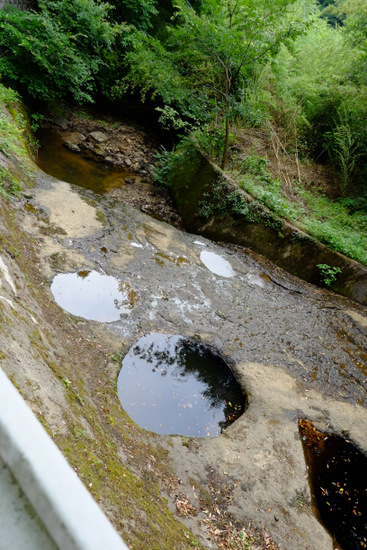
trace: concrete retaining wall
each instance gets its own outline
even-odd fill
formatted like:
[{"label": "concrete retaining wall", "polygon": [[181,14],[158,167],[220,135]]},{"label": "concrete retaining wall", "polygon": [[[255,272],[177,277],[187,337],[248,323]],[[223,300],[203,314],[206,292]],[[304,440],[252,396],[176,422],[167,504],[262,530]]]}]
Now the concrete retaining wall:
[{"label": "concrete retaining wall", "polygon": [[[367,306],[367,268],[360,264],[316,241],[284,220],[277,220],[269,210],[255,202],[252,197],[244,192],[243,196],[245,201],[259,210],[263,221],[249,221],[248,217],[239,213],[213,214],[207,220],[202,216],[200,205],[204,203],[216,213],[218,200],[215,190],[220,180],[226,179],[228,184],[228,195],[238,187],[217,167],[209,162],[200,151],[190,151],[188,160],[175,169],[171,190],[176,206],[188,229],[212,239],[239,244],[251,249],[298,277],[320,287],[321,283],[319,264],[326,264],[333,267],[339,267],[342,272],[330,289]],[[224,195],[219,200],[227,200]]]}]

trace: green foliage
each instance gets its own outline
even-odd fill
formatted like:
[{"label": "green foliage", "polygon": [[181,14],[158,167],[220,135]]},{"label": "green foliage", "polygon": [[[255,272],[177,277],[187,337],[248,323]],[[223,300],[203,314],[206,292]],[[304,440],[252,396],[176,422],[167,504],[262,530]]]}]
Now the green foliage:
[{"label": "green foliage", "polygon": [[352,63],[353,53],[346,45],[341,30],[330,28],[323,20],[318,20],[308,32],[296,39],[291,49],[282,47],[275,64],[272,65],[273,78],[270,82],[273,86],[272,91],[278,99],[275,104],[277,110],[283,106],[284,112],[296,113],[301,132],[304,127],[319,123],[326,112],[329,121],[336,115],[336,111],[347,90],[345,80]]},{"label": "green foliage", "polygon": [[7,171],[0,165],[0,194],[6,198],[10,198],[11,195],[18,197],[20,190],[20,185],[18,181]]},{"label": "green foliage", "polygon": [[357,83],[366,85],[367,83],[367,22],[367,3],[363,0],[339,0],[334,8],[332,12],[344,20],[344,25],[343,32],[346,39],[358,54],[353,60],[353,77]]},{"label": "green foliage", "polygon": [[249,96],[253,108],[259,107],[266,117],[273,119],[276,126],[284,128],[287,142],[303,155],[312,154],[314,158],[328,160],[324,151],[328,151],[331,162],[339,169],[341,193],[345,194],[358,177],[363,181],[363,171],[367,172],[367,129],[360,123],[367,115],[367,87],[357,75],[356,68],[358,64],[360,76],[366,74],[366,64],[363,70],[361,65],[364,54],[360,47],[364,43],[361,36],[359,46],[351,39],[352,33],[348,15],[343,28],[332,28],[325,20],[317,19],[306,33],[296,38],[291,47],[282,46],[274,62],[266,67],[258,77],[258,91]]},{"label": "green foliage", "polygon": [[338,275],[342,273],[342,272],[341,268],[337,267],[332,267],[327,264],[317,264],[317,268],[318,267],[320,271],[321,281],[325,286],[329,287],[334,283],[335,283],[338,277]]},{"label": "green foliage", "polygon": [[267,170],[267,166],[268,162],[266,158],[253,154],[248,156],[244,159],[239,167],[239,170],[250,173],[255,176],[259,176],[266,177],[268,174]]},{"label": "green foliage", "polygon": [[189,138],[182,139],[179,145],[170,151],[163,148],[156,156],[156,163],[152,173],[155,183],[163,187],[171,187],[175,173],[181,170],[183,166],[189,166],[193,157],[196,153],[196,147],[192,137],[187,137]]},{"label": "green foliage", "polygon": [[0,105],[4,105],[6,107],[11,108],[15,106],[13,105],[19,104],[20,100],[20,98],[17,92],[16,91],[1,84],[0,85]]},{"label": "green foliage", "polygon": [[[193,135],[195,140],[198,144],[200,148],[205,154],[209,158],[214,162],[219,163],[221,159],[225,142],[225,132],[223,126],[213,125],[203,125],[193,133]],[[233,144],[235,140],[233,134],[229,134],[229,147]]]},{"label": "green foliage", "polygon": [[23,134],[27,125],[24,117],[20,111],[20,107],[19,96],[15,91],[0,84],[0,151],[7,156],[11,154],[19,155],[23,155],[21,144],[24,139]]},{"label": "green foliage", "polygon": [[[293,185],[292,198],[283,191],[281,182],[272,176],[266,167],[266,159],[253,154],[242,160],[240,165],[233,174],[241,186],[258,201],[266,206],[276,215],[289,220],[313,238],[346,255],[362,263],[367,265],[367,199],[363,201],[358,197],[337,201],[333,201],[321,195],[317,191],[304,188],[298,183]],[[299,238],[294,234],[293,239]]]},{"label": "green foliage", "polygon": [[300,211],[300,207],[296,205],[292,205],[284,194],[281,187],[282,185],[280,180],[273,177],[267,168],[267,162],[265,158],[254,155],[250,155],[245,158],[237,169],[240,173],[240,186],[279,216],[293,220]]},{"label": "green foliage", "polygon": [[134,25],[137,29],[145,31],[152,27],[152,18],[158,14],[156,6],[156,0],[110,0],[109,3],[114,7],[111,16],[116,22],[125,22],[129,24]]},{"label": "green foliage", "polygon": [[164,147],[161,151],[156,154],[156,163],[152,170],[152,176],[156,184],[162,187],[169,187],[172,183],[172,178],[173,170],[175,165],[174,152],[172,151],[167,151]]},{"label": "green foliage", "polygon": [[114,36],[114,28],[107,22],[108,4],[97,3],[92,0],[57,0],[51,1],[39,0],[39,12],[21,11],[14,9],[0,10],[0,72],[5,78],[23,86],[33,97],[45,100],[70,95],[77,101],[91,101],[99,68],[103,63],[104,51],[110,49]]},{"label": "green foliage", "polygon": [[164,36],[164,42],[141,31],[132,33],[126,45],[125,65],[128,73],[113,86],[112,93],[119,98],[128,89],[139,90],[143,101],[149,96],[154,100],[163,102],[161,121],[177,129],[187,130],[210,122],[212,128],[221,126],[223,136],[221,166],[225,166],[230,144],[230,125],[244,117],[257,118],[246,105],[246,90],[249,85],[249,79],[258,65],[275,55],[281,44],[290,40],[305,29],[305,23],[295,8],[296,0],[244,0],[224,2],[220,0],[206,0],[196,5],[196,10],[183,0],[176,0],[175,5],[176,12],[173,24],[169,25]]},{"label": "green foliage", "polygon": [[357,160],[361,156],[360,147],[357,142],[348,119],[345,104],[343,104],[338,111],[339,117],[339,121],[333,130],[325,135],[329,140],[326,146],[333,161],[335,161],[339,168],[341,193],[344,198],[352,181],[353,176],[355,172]]},{"label": "green foliage", "polygon": [[30,123],[31,129],[33,133],[37,132],[37,130],[42,126],[43,118],[44,120],[44,115],[40,113],[32,113],[30,116]]},{"label": "green foliage", "polygon": [[208,219],[214,215],[221,217],[232,214],[245,212],[246,205],[238,190],[230,190],[228,182],[224,179],[219,179],[211,191],[203,194],[204,200],[199,202],[199,215],[205,219]]},{"label": "green foliage", "polygon": [[[216,0],[208,0],[201,5],[200,13],[195,12],[184,0],[177,0],[178,18],[181,23],[180,36],[182,42],[188,44],[197,61],[193,66],[196,78],[200,83],[202,91],[213,100],[224,122],[225,133],[221,163],[222,168],[226,166],[228,156],[230,123],[235,111],[239,111],[237,106],[243,99],[243,91],[246,87],[246,81],[253,72],[257,64],[265,61],[275,54],[282,43],[297,35],[303,28],[303,22],[294,16],[291,9],[295,0],[275,0],[264,2],[249,0],[223,2]],[[202,67],[206,68],[205,73],[198,74]]]},{"label": "green foliage", "polygon": [[117,352],[111,355],[111,359],[116,362],[121,362],[122,360],[122,356],[120,352]]}]

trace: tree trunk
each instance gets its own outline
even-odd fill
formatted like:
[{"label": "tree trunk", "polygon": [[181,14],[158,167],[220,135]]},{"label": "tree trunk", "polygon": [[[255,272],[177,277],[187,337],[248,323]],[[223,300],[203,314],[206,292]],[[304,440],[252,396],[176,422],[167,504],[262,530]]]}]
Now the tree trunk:
[{"label": "tree trunk", "polygon": [[227,163],[228,158],[229,140],[230,123],[229,120],[229,114],[228,112],[226,118],[225,131],[225,135],[223,151],[222,159],[221,164],[221,169],[224,170]]}]

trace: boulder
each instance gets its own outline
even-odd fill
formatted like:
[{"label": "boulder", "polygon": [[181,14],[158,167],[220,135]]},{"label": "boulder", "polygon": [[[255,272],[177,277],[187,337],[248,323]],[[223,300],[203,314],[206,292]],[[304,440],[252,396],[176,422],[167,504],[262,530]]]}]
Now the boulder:
[{"label": "boulder", "polygon": [[107,141],[108,139],[108,135],[102,132],[98,131],[93,131],[88,135],[98,143],[103,143]]}]

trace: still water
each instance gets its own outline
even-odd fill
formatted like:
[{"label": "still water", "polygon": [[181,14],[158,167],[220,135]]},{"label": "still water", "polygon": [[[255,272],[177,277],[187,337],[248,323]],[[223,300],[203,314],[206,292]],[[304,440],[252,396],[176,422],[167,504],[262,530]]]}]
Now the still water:
[{"label": "still water", "polygon": [[159,434],[178,434],[186,436],[207,437],[216,437],[244,412],[246,400],[232,371],[223,360],[201,344],[178,335],[169,335],[157,333],[152,333],[141,338],[124,358],[118,380],[118,395],[123,408],[137,424],[144,428]]},{"label": "still water", "polygon": [[235,276],[235,272],[232,267],[230,263],[219,255],[215,253],[208,251],[202,251],[200,255],[200,259],[203,264],[213,273],[220,276],[230,278]]},{"label": "still water", "polygon": [[318,430],[306,419],[302,419],[299,423],[306,460],[309,470],[309,478],[314,507],[320,520],[333,537],[341,550],[360,550],[367,547],[367,456],[361,451],[349,440],[337,435],[323,432]]},{"label": "still water", "polygon": [[121,314],[128,314],[133,308],[135,304],[139,299],[137,292],[132,289],[129,284],[119,280],[114,277],[105,275],[95,271],[81,271],[74,273],[59,274],[55,276],[51,285],[51,291],[57,304],[66,311],[74,315],[82,317],[89,320],[93,320],[101,322],[108,322],[119,321]]},{"label": "still water", "polygon": [[62,139],[60,135],[47,129],[43,129],[37,135],[40,145],[37,163],[44,172],[53,176],[63,181],[74,184],[99,194],[104,194],[112,189],[121,187],[125,185],[124,178],[131,175],[130,171],[110,167],[103,163],[95,160],[90,155],[86,158],[82,153],[74,153],[64,147]]}]

